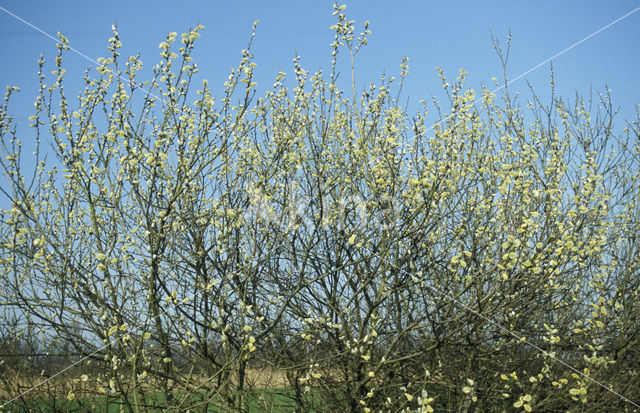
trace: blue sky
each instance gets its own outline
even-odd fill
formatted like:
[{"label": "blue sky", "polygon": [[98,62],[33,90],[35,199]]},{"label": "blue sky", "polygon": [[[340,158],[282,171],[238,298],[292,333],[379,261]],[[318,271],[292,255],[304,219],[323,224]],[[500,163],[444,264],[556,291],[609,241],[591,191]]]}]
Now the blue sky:
[{"label": "blue sky", "polygon": [[[612,2],[590,1],[404,1],[370,1],[347,1],[347,15],[359,25],[369,19],[372,32],[368,46],[357,56],[356,67],[359,87],[380,79],[381,72],[396,75],[403,55],[410,58],[410,73],[404,92],[416,109],[418,100],[443,96],[435,67],[442,67],[449,78],[454,79],[461,67],[469,73],[467,86],[478,90],[481,83],[492,87],[491,77],[502,78],[501,68],[489,36],[490,30],[504,42],[510,29],[513,37],[508,73],[513,78],[638,7],[640,2],[624,0]],[[303,67],[312,72],[330,67],[330,43],[334,37],[328,27],[334,23],[332,1],[245,1],[241,2],[195,1],[113,1],[105,2],[0,0],[1,6],[54,36],[59,31],[66,35],[73,47],[93,58],[107,55],[107,40],[111,35],[111,25],[117,22],[123,44],[122,55],[127,56],[139,52],[147,69],[159,61],[158,43],[171,31],[183,32],[199,23],[207,27],[193,54],[205,79],[219,91],[231,68],[239,62],[241,49],[246,47],[254,20],[260,20],[252,50],[257,64],[258,89],[270,87],[278,71],[293,73],[291,61],[296,52],[301,56]],[[640,62],[640,15],[639,11],[553,60],[558,94],[573,98],[577,92],[603,91],[606,83],[613,92],[614,103],[622,108],[617,122],[622,128],[624,119],[632,119],[640,97],[640,82],[636,75]],[[0,9],[0,86],[15,85],[23,90],[12,99],[11,109],[22,132],[28,133],[27,119],[32,113],[37,90],[37,59],[42,52],[49,61],[49,73],[56,53],[55,42]],[[93,63],[68,51],[65,60],[68,96],[75,96],[84,70]],[[532,82],[536,91],[545,97],[549,87],[549,68],[547,64],[510,86],[526,99],[530,96],[525,80]]]}]

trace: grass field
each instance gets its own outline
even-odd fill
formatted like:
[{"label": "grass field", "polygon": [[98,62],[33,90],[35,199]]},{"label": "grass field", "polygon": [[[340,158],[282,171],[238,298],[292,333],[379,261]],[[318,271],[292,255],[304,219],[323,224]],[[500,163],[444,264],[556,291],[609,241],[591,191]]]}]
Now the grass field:
[{"label": "grass field", "polygon": [[[166,395],[159,393],[138,394],[137,403],[134,397],[129,397],[128,403],[123,397],[106,396],[81,398],[72,400],[65,398],[46,399],[38,398],[29,399],[9,404],[1,411],[5,412],[54,412],[58,411],[71,412],[80,412],[85,411],[111,413],[133,411],[155,412],[166,411],[161,406],[166,405]],[[247,393],[243,403],[243,410],[250,412],[287,412],[295,410],[294,393],[292,389],[282,388],[274,388],[272,389],[258,389]],[[221,406],[220,400],[214,397],[209,397],[203,393],[199,395],[189,394],[181,394],[177,392],[173,394],[173,398],[181,401],[182,408],[171,411],[211,412],[220,413],[230,411]],[[307,402],[313,406],[313,391],[307,397]]]}]

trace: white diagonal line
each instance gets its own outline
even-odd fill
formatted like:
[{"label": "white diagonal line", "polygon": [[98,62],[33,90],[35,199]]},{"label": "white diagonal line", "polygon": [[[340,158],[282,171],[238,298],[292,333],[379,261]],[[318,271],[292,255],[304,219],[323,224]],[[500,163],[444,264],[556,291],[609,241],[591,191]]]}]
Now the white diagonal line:
[{"label": "white diagonal line", "polygon": [[[574,371],[633,405],[640,408],[640,406],[632,401],[586,375],[564,362],[552,356],[547,352],[534,344],[527,341],[522,337],[515,333],[499,325],[498,323],[479,313],[462,303],[450,297],[454,301],[469,311],[475,314],[513,336]],[[494,93],[500,90],[538,68],[565,53],[636,12],[640,10],[640,6],[599,29],[549,58],[533,67],[509,81],[504,85],[497,88],[490,93]],[[57,373],[0,406],[2,408],[50,380],[66,371],[119,340],[121,336],[113,340],[94,352]],[[58,43],[62,42],[38,27],[0,6],[1,10]],[[99,65],[99,63],[76,49],[67,44],[64,45],[72,51],[93,63]],[[146,89],[139,87],[149,95],[154,97],[176,110],[171,104],[167,104],[164,100],[152,94]],[[431,127],[433,128],[453,116],[453,113]],[[432,286],[427,286],[442,295],[448,296]],[[267,253],[263,254],[260,258],[275,250],[277,247]],[[478,102],[483,98],[478,98],[474,103]],[[122,80],[122,75],[117,76]],[[404,270],[397,268],[400,270],[410,274]],[[132,84],[128,79],[127,83]],[[107,68],[108,71],[114,72]]]},{"label": "white diagonal line", "polygon": [[[101,347],[54,374],[41,382],[31,387],[12,399],[5,402],[4,404],[0,405],[0,410],[10,403],[27,394],[51,380],[69,370],[117,342],[124,337],[130,336],[130,334],[123,334],[120,336],[116,337]],[[263,258],[278,249],[281,246],[279,245],[259,256],[246,264],[237,269],[234,273],[237,273],[251,265],[255,261],[257,265],[262,257]],[[152,321],[164,315],[170,316],[165,309],[159,307],[162,313],[147,320],[143,323],[132,326],[135,327],[143,327],[145,323]],[[196,292],[186,298],[192,299],[199,293]],[[180,305],[179,303],[174,305],[176,306]]]},{"label": "white diagonal line", "polygon": [[[101,64],[95,60],[78,50],[56,38],[38,27],[32,24],[4,8],[0,5],[0,10],[1,10],[41,33],[47,37],[53,40],[57,43],[61,44],[68,48],[75,53],[89,61],[101,67]],[[150,96],[159,100],[166,105],[170,107],[175,111],[177,108],[160,97],[152,93],[144,87],[137,85],[129,79],[126,79],[123,75],[115,73],[113,70],[105,66],[106,70],[117,76],[120,80],[145,92]]]},{"label": "white diagonal line", "polygon": [[534,71],[542,66],[572,49],[589,39],[595,36],[610,27],[621,21],[632,14],[640,10],[640,6],[599,29],[568,47],[561,51],[555,54],[544,61],[532,67],[528,70],[509,81],[504,85],[495,89],[490,93],[494,93],[499,90],[500,90],[519,79]]},{"label": "white diagonal line", "polygon": [[585,374],[562,360],[559,359],[550,353],[529,341],[523,336],[521,336],[504,327],[492,319],[483,315],[467,305],[448,294],[441,291],[433,286],[429,285],[406,270],[400,268],[392,264],[384,258],[381,259],[399,271],[411,276],[414,282],[420,282],[421,285],[431,289],[443,297],[448,298],[468,311],[480,317],[489,323],[519,340],[520,341],[527,344],[557,362],[561,364],[583,377],[610,392],[614,394],[620,398],[636,407],[640,408],[640,405],[636,403],[612,389]]},{"label": "white diagonal line", "polygon": [[[598,34],[640,10],[640,6],[608,24],[604,26],[566,48],[550,57],[510,80],[503,85],[496,88],[490,92],[492,94],[503,89],[512,83],[518,80],[549,62],[581,44],[582,43]],[[430,129],[433,129],[455,115],[453,113],[446,116],[441,120],[435,123]],[[484,97],[479,97],[472,103],[475,104],[481,101]]]}]

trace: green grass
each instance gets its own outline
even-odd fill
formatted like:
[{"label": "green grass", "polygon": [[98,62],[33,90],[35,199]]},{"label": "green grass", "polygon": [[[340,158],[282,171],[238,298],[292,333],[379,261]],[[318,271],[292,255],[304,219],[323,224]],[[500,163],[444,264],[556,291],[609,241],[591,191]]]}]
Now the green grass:
[{"label": "green grass", "polygon": [[[83,412],[88,411],[93,412],[116,413],[121,411],[128,412],[129,408],[123,397],[105,396],[75,399],[70,401],[65,398],[48,399],[38,398],[11,403],[4,407],[3,412]],[[278,389],[263,389],[255,390],[246,394],[243,403],[243,408],[249,412],[290,412],[295,410],[294,390],[286,388]],[[166,411],[166,395],[161,393],[138,394],[139,410],[135,409],[135,400],[133,395],[129,395],[129,402],[133,407],[134,411],[140,411],[161,412]],[[194,393],[187,395],[179,392],[174,394],[174,400],[171,404],[176,407],[170,411],[185,411],[189,409],[193,412],[203,412],[204,407],[203,403],[207,395]],[[216,405],[218,400],[209,397],[209,405],[206,412],[218,413],[227,412],[228,410]],[[312,391],[306,397],[306,403],[313,405],[318,405],[317,395]],[[178,409],[176,400],[183,402]],[[180,400],[182,396],[185,400]]]}]

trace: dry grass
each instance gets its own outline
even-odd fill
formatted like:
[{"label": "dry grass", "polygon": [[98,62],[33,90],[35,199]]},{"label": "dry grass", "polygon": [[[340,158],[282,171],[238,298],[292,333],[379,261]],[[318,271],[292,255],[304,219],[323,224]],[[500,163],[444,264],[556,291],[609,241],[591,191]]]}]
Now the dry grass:
[{"label": "dry grass", "polygon": [[[25,392],[29,392],[23,396],[26,400],[37,397],[65,397],[72,388],[77,396],[101,394],[94,375],[89,374],[89,380],[85,383],[77,383],[77,376],[69,377],[57,377],[47,380],[47,376],[27,375],[10,371],[5,371],[0,382],[0,399],[5,400],[16,397]],[[289,387],[289,383],[284,373],[280,370],[269,367],[248,369],[245,374],[245,389],[272,389]],[[196,383],[203,385],[211,381],[209,377],[200,375],[191,377],[190,381],[192,385]],[[141,385],[149,391],[155,387],[148,382]],[[233,384],[237,383],[237,378],[231,380]],[[28,391],[35,387],[33,391]]]}]

